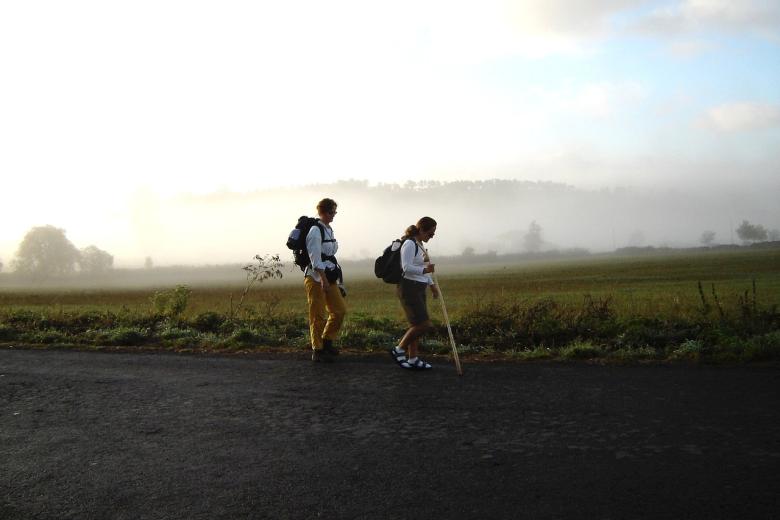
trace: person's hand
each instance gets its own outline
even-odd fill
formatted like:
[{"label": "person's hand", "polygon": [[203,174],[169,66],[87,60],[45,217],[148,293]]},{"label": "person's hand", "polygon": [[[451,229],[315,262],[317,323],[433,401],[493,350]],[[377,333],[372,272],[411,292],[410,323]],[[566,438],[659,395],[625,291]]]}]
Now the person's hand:
[{"label": "person's hand", "polygon": [[329,288],[330,284],[328,280],[324,270],[320,271],[318,271],[320,278],[321,288],[322,286],[323,291],[327,291]]},{"label": "person's hand", "polygon": [[435,264],[431,263],[426,266],[425,267],[423,271],[425,273],[433,273],[435,270]]},{"label": "person's hand", "polygon": [[440,295],[440,293],[437,286],[436,285],[432,285],[430,286],[432,294],[432,295],[434,299],[438,299]]}]

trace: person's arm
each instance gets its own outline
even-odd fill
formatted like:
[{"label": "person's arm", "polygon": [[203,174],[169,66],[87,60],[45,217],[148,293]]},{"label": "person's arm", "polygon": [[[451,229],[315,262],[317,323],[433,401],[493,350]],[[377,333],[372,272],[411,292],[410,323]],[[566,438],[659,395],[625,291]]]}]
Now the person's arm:
[{"label": "person's arm", "polygon": [[320,282],[323,288],[327,289],[329,284],[325,275],[325,265],[322,259],[322,244],[323,238],[319,226],[314,225],[310,229],[306,238],[306,245],[312,269],[316,271],[320,277]]}]

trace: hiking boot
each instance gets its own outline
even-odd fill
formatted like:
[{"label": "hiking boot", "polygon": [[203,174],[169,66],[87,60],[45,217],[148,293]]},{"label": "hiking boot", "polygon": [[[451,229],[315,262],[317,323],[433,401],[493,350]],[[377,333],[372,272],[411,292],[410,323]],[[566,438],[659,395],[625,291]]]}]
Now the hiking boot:
[{"label": "hiking boot", "polygon": [[339,349],[334,346],[332,340],[327,339],[323,341],[323,348],[322,350],[326,353],[331,356],[338,356],[340,352]]},{"label": "hiking boot", "polygon": [[323,362],[328,363],[334,361],[334,357],[323,349],[318,349],[316,350],[312,350],[312,362]]}]

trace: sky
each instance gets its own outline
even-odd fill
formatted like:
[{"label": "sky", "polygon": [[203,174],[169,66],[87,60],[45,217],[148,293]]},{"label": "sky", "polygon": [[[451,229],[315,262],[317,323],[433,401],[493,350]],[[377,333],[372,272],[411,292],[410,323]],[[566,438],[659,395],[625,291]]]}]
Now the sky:
[{"label": "sky", "polygon": [[377,183],[427,179],[445,181],[502,178],[566,183],[580,188],[695,189],[703,185],[728,190],[747,185],[765,191],[780,187],[780,3],[776,0],[623,0],[327,1],[46,1],[0,2],[0,222],[0,261],[8,263],[29,227],[48,224],[63,228],[78,247],[96,244],[132,262],[156,252],[138,234],[166,226],[148,199],[161,204],[184,196],[257,190],[356,179]]}]

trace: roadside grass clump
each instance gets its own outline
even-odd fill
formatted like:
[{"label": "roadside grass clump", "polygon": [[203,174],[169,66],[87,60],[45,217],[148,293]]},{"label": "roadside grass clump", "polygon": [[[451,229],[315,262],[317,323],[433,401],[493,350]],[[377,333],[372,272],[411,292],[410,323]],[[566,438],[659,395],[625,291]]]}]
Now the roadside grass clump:
[{"label": "roadside grass clump", "polygon": [[679,345],[671,350],[669,357],[671,360],[690,361],[699,362],[702,358],[702,356],[706,355],[709,349],[703,341],[696,339],[689,339]]},{"label": "roadside grass clump", "polygon": [[[426,352],[430,352],[434,354],[441,355],[447,354],[451,352],[451,346],[445,332],[444,338],[431,337],[423,340],[422,345]],[[460,348],[468,348],[468,346],[462,346],[458,349],[460,353]]]},{"label": "roadside grass clump", "polygon": [[0,324],[0,341],[11,341],[16,339],[18,332],[14,327],[4,324]]},{"label": "roadside grass clump", "polygon": [[620,348],[607,352],[606,356],[609,360],[627,363],[641,361],[662,360],[665,356],[664,351],[648,347],[638,347],[636,348]]},{"label": "roadside grass clump", "polygon": [[151,329],[134,327],[119,326],[113,329],[94,331],[93,340],[96,345],[117,346],[139,346],[156,343],[155,338]]},{"label": "roadside grass clump", "polygon": [[193,340],[197,338],[199,334],[199,331],[186,327],[168,326],[158,332],[158,337],[164,342],[173,342],[184,339],[189,340]]},{"label": "roadside grass clump", "polygon": [[46,313],[41,310],[34,311],[30,309],[12,309],[2,318],[5,323],[23,330],[27,329],[44,328],[40,326],[46,322]]},{"label": "roadside grass clump", "polygon": [[229,347],[247,347],[255,345],[259,342],[259,338],[253,329],[246,327],[240,327],[235,329],[225,342],[225,345]]},{"label": "roadside grass clump", "polygon": [[195,318],[192,319],[190,323],[193,328],[201,332],[209,332],[214,333],[220,331],[221,327],[228,321],[226,315],[211,311],[207,311],[198,314]]},{"label": "roadside grass clump", "polygon": [[274,346],[286,346],[289,342],[281,337],[276,330],[263,327],[258,327],[248,322],[242,322],[233,330],[227,338],[223,336],[219,343],[223,348],[245,349],[250,348]]},{"label": "roadside grass clump", "polygon": [[18,339],[26,343],[40,345],[66,344],[70,344],[74,343],[74,338],[66,333],[55,329],[48,329],[44,330],[25,332],[19,335]]},{"label": "roadside grass clump", "polygon": [[[372,316],[359,312],[352,315],[348,315],[340,332],[339,343],[346,348],[372,351],[378,349],[395,345],[403,334],[404,329],[400,323],[393,319],[382,316]],[[305,334],[308,335],[308,325],[304,321],[301,325],[305,328]]]},{"label": "roadside grass clump", "polygon": [[108,345],[127,346],[135,346],[153,342],[154,337],[151,330],[147,328],[121,327],[111,331],[108,337]]},{"label": "roadside grass clump", "polygon": [[573,310],[572,325],[578,337],[590,338],[596,341],[605,341],[613,338],[620,333],[622,326],[618,319],[614,306],[614,301],[611,296],[601,297],[596,297],[586,294],[583,298],[581,305]]},{"label": "roadside grass clump", "polygon": [[517,339],[526,344],[539,345],[548,345],[552,348],[565,345],[577,337],[577,330],[572,325],[574,314],[572,308],[549,298],[545,298],[520,308],[516,323]]},{"label": "roadside grass clump", "polygon": [[605,353],[603,347],[592,343],[589,341],[574,341],[561,349],[559,354],[562,359],[579,360],[593,359],[605,357]]},{"label": "roadside grass clump", "polygon": [[610,338],[610,343],[616,347],[625,349],[649,347],[663,349],[670,345],[676,345],[692,337],[698,337],[707,328],[707,324],[690,322],[683,319],[671,319],[656,317],[637,317],[624,320],[616,330],[616,335]]},{"label": "roadside grass clump", "polygon": [[506,352],[511,359],[522,361],[540,361],[553,359],[557,356],[557,352],[555,352],[551,349],[543,346],[539,346],[531,349],[526,348],[524,349],[512,349]]},{"label": "roadside grass clump", "polygon": [[[562,345],[576,337],[576,331],[567,325],[571,322],[572,314],[568,308],[551,299],[545,299],[525,304],[516,302],[508,303],[493,301],[471,307],[462,312],[459,318],[452,321],[452,330],[458,341],[466,345],[476,344],[488,346],[499,351],[505,351],[514,348],[518,343],[531,344]],[[446,327],[438,327],[438,335],[446,335]]]},{"label": "roadside grass clump", "polygon": [[698,342],[699,349],[693,349],[691,344],[687,343],[682,346],[695,351],[698,355],[689,356],[689,360],[728,364],[733,363],[746,363],[771,361],[780,359],[780,331],[774,331],[769,333],[743,338],[731,336],[722,336],[718,343],[706,344]]},{"label": "roadside grass clump", "polygon": [[741,350],[740,361],[753,362],[760,362],[780,359],[780,330],[767,333],[744,340],[741,346]]}]

